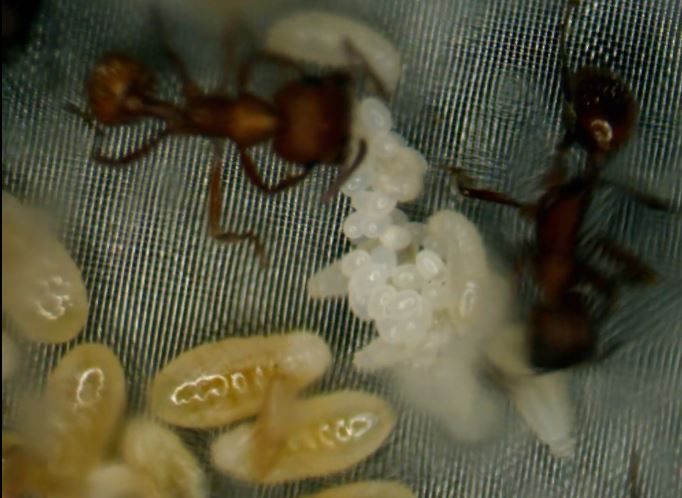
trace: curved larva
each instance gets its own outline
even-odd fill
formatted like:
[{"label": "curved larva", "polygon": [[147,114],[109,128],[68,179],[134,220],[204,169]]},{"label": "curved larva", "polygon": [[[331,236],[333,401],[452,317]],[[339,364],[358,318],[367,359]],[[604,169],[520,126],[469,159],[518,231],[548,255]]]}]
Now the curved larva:
[{"label": "curved larva", "polygon": [[286,434],[281,440],[273,441],[278,446],[265,474],[259,474],[259,455],[255,453],[256,425],[250,423],[242,425],[218,437],[213,443],[211,449],[212,461],[216,469],[225,474],[245,480],[266,483],[278,483],[312,477],[322,476],[345,470],[370,456],[384,443],[395,423],[394,413],[387,403],[374,395],[358,391],[342,391],[295,402],[287,411],[296,417],[288,420]]},{"label": "curved larva", "polygon": [[328,489],[313,495],[308,495],[304,498],[416,498],[414,493],[404,485],[393,481],[364,481]]},{"label": "curved larva", "polygon": [[148,476],[153,482],[161,498],[205,498],[207,494],[207,487],[205,475],[196,458],[187,448],[179,437],[170,430],[156,423],[141,418],[128,423],[123,434],[121,445],[121,457],[128,466],[142,475]]},{"label": "curved larva", "polygon": [[52,489],[55,495],[75,496],[74,490],[82,488],[86,475],[100,463],[108,448],[125,403],[125,388],[122,368],[116,356],[105,346],[96,344],[84,344],[76,347],[64,356],[48,378],[46,389],[41,398],[35,405],[30,405],[19,421],[18,433],[22,441],[21,450],[12,462],[13,474],[18,480],[23,475],[33,476],[28,480],[16,483],[16,487],[24,492],[33,492],[44,489]]},{"label": "curved larva", "polygon": [[529,427],[541,441],[548,445],[551,452],[558,457],[566,457],[573,453],[575,442],[572,435],[573,425],[573,408],[568,391],[568,378],[566,372],[556,372],[520,379],[510,384],[511,397],[517,409]]},{"label": "curved larva", "polygon": [[88,312],[88,299],[81,273],[62,244],[50,234],[30,208],[24,206],[9,194],[2,192],[2,308],[28,339],[41,342],[56,343],[68,341],[77,335],[85,325]]},{"label": "curved larva", "polygon": [[266,36],[265,49],[270,52],[310,63],[335,67],[347,67],[353,63],[353,52],[347,48],[347,41],[362,56],[389,93],[393,93],[401,76],[402,66],[399,52],[386,38],[362,23],[347,17],[318,11],[303,11],[282,19],[271,26]]},{"label": "curved larva", "polygon": [[331,362],[331,354],[327,345],[321,338],[311,333],[300,332],[277,336],[228,339],[210,344],[202,345],[184,353],[165,366],[153,380],[150,395],[151,410],[156,416],[168,423],[184,427],[201,428],[221,426],[256,414],[261,408],[266,387],[275,374],[286,377],[292,389],[299,390],[313,382],[325,372]]},{"label": "curved larva", "polygon": [[159,493],[154,483],[150,477],[124,464],[108,464],[96,469],[88,476],[84,494],[84,498],[167,498],[166,496]]}]

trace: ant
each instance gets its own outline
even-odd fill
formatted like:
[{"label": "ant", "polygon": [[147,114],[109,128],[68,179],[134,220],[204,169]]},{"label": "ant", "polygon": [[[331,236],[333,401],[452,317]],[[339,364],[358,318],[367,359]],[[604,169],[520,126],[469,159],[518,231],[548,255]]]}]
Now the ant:
[{"label": "ant", "polygon": [[[210,173],[208,210],[210,234],[219,241],[231,243],[247,240],[252,242],[262,265],[266,266],[265,251],[257,235],[251,231],[240,233],[221,229],[222,194],[221,179],[223,139],[230,139],[238,149],[242,168],[251,182],[260,190],[271,195],[289,189],[304,180],[318,164],[342,164],[339,174],[323,197],[324,203],[332,198],[364,159],[368,147],[362,138],[355,148],[351,140],[351,126],[353,99],[353,78],[348,71],[336,71],[320,76],[306,75],[302,68],[292,60],[262,52],[245,61],[240,68],[238,76],[238,92],[236,96],[219,91],[203,92],[191,78],[182,60],[174,51],[166,50],[181,81],[184,101],[181,105],[158,99],[154,93],[155,74],[140,61],[123,53],[108,53],[98,60],[87,81],[86,90],[89,106],[88,114],[70,106],[69,110],[78,114],[95,128],[98,138],[104,133],[97,125],[114,126],[131,123],[144,118],[157,118],[165,123],[164,128],[138,148],[120,157],[107,157],[95,143],[92,156],[95,161],[111,165],[124,165],[144,157],[165,139],[174,135],[200,135],[210,139],[214,147],[215,159]],[[262,62],[272,62],[297,70],[299,77],[282,85],[270,101],[249,92],[247,86],[255,65]],[[301,167],[303,172],[288,175],[272,186],[266,183],[248,152],[249,147],[273,140],[273,149],[276,155]],[[388,95],[380,81],[358,51],[348,42],[348,52],[368,74],[384,97]],[[353,149],[358,149],[353,160],[348,161]]]},{"label": "ant", "polygon": [[[602,254],[618,267],[620,280],[632,284],[650,284],[655,282],[657,274],[634,254],[603,236],[587,241],[583,240],[580,231],[593,194],[598,187],[600,170],[613,153],[621,149],[633,134],[638,114],[636,102],[627,85],[611,71],[587,66],[571,74],[567,67],[565,52],[566,25],[571,11],[578,3],[574,0],[568,1],[561,30],[561,72],[565,103],[565,135],[556,148],[555,161],[543,181],[544,193],[536,203],[525,203],[493,190],[474,188],[471,179],[458,168],[448,168],[459,191],[463,196],[515,207],[525,217],[535,221],[535,245],[517,261],[516,270],[518,276],[525,263],[530,261],[532,268],[531,275],[541,293],[530,312],[529,338],[531,363],[539,370],[566,368],[590,359],[595,351],[598,318],[594,317],[586,298],[580,291],[580,286],[587,285],[606,297],[609,311],[616,305],[616,277],[606,277],[577,255],[578,249],[582,245]],[[588,155],[584,171],[569,178],[564,163],[566,154],[574,143],[580,145]],[[646,195],[628,191],[651,207],[664,208],[664,204]]]}]

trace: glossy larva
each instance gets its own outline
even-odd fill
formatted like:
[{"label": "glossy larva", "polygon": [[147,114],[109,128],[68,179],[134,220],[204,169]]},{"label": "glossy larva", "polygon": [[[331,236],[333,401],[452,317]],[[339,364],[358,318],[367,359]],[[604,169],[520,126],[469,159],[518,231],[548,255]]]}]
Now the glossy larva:
[{"label": "glossy larva", "polygon": [[37,214],[31,208],[24,206],[10,194],[2,192],[2,302],[3,310],[27,338],[38,342],[57,343],[68,341],[77,335],[84,327],[88,312],[88,298],[80,271],[62,244],[53,236]]},{"label": "glossy larva", "polygon": [[[384,443],[395,423],[393,411],[385,401],[373,395],[358,391],[342,391],[299,401],[293,401],[291,406],[272,410],[259,420],[257,424],[244,424],[218,437],[212,445],[211,451],[213,466],[222,473],[243,480],[266,483],[277,483],[327,475],[345,470],[370,456]],[[263,444],[263,427],[274,435],[269,438],[271,445]],[[267,465],[263,465],[261,457],[269,457]],[[269,448],[265,456],[258,448]]]},{"label": "glossy larva", "polygon": [[[368,65],[385,88],[387,93],[393,93],[402,74],[402,66],[399,52],[387,39],[363,23],[343,16],[317,11],[303,11],[282,19],[271,26],[266,36],[265,47],[269,52],[310,63],[335,67],[347,67],[361,59]],[[391,117],[381,116],[385,120]]]},{"label": "glossy larva", "polygon": [[[125,403],[125,387],[123,370],[116,356],[106,346],[95,344],[85,344],[76,347],[64,356],[48,378],[46,389],[39,401],[28,406],[19,421],[18,432],[22,440],[21,449],[16,459],[9,459],[12,472],[7,475],[19,482],[7,483],[20,493],[37,493],[50,488],[57,495],[71,496],[84,485],[84,479],[101,461],[110,444]],[[21,482],[22,476],[31,476],[26,480]]]},{"label": "glossy larva", "polygon": [[196,458],[187,448],[182,441],[174,432],[152,421],[141,419],[134,419],[127,424],[122,438],[120,450],[121,456],[125,464],[139,473],[151,479],[160,497],[167,498],[204,498],[208,496],[206,478]]},{"label": "glossy larva", "polygon": [[306,498],[415,498],[415,494],[403,484],[393,481],[380,481],[364,481],[340,486],[328,489],[312,495],[306,495]]},{"label": "glossy larva", "polygon": [[167,498],[166,495],[160,494],[151,477],[142,473],[127,465],[121,464],[108,464],[94,470],[87,478],[84,498]]},{"label": "glossy larva", "polygon": [[205,344],[184,353],[165,366],[153,380],[150,393],[150,406],[153,413],[163,421],[183,427],[203,428],[221,426],[256,414],[262,406],[266,387],[275,374],[286,376],[293,389],[299,390],[316,380],[325,372],[331,362],[331,354],[325,342],[319,336],[306,332],[295,332],[289,334],[272,336],[228,339],[210,344]]}]

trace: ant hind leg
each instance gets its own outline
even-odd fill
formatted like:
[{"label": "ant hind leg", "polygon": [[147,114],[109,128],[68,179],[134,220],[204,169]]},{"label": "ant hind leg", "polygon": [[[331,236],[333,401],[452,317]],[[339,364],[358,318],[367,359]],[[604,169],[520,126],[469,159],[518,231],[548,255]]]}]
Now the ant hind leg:
[{"label": "ant hind leg", "polygon": [[251,157],[244,151],[240,149],[240,155],[243,169],[251,182],[260,190],[268,195],[272,195],[283,191],[294,186],[304,180],[312,171],[312,167],[306,168],[303,172],[287,176],[274,185],[271,186],[266,184]]},{"label": "ant hind leg", "polygon": [[658,277],[657,273],[645,262],[641,258],[631,251],[623,247],[618,243],[605,237],[601,236],[590,241],[590,245],[600,254],[609,260],[620,268],[619,277],[623,278],[627,283],[649,285],[653,284],[657,281]]},{"label": "ant hind leg", "polygon": [[92,159],[97,162],[114,166],[125,165],[140,159],[147,155],[163,141],[167,137],[172,133],[168,128],[165,128],[145,141],[141,146],[119,157],[115,157],[105,156],[102,151],[102,134],[101,130],[96,130],[96,136],[98,139],[94,145],[93,143]]},{"label": "ant hind leg", "polygon": [[216,147],[216,154],[210,175],[209,186],[209,204],[208,208],[209,220],[209,228],[211,236],[217,240],[229,244],[250,241],[253,245],[260,264],[264,268],[268,266],[268,258],[264,247],[258,236],[253,231],[237,232],[222,229],[220,225],[220,217],[223,209],[222,198],[221,178],[222,166],[222,159],[221,148]]}]

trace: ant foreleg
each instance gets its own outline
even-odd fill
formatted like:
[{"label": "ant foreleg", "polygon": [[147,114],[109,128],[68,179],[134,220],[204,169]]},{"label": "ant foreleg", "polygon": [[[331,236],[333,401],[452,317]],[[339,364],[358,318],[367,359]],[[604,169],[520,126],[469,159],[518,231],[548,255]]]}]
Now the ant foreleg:
[{"label": "ant foreleg", "polygon": [[641,258],[631,251],[621,246],[620,244],[605,237],[598,237],[589,242],[597,252],[605,257],[621,268],[620,274],[628,283],[637,284],[645,284],[649,285],[655,283],[658,277],[657,273],[646,263]]},{"label": "ant foreleg", "polygon": [[138,148],[120,157],[113,157],[105,156],[102,152],[102,146],[101,142],[102,134],[102,130],[97,130],[97,134],[99,145],[96,142],[93,146],[92,158],[94,161],[110,165],[124,165],[140,159],[147,155],[160,144],[162,140],[169,136],[172,132],[167,128],[165,128],[158,133],[150,138]]},{"label": "ant foreleg", "polygon": [[220,225],[220,219],[223,208],[222,199],[221,176],[222,168],[221,149],[216,147],[216,157],[211,171],[209,183],[209,202],[208,209],[210,234],[218,241],[228,243],[236,243],[244,241],[250,241],[254,246],[261,267],[268,267],[268,261],[266,253],[262,243],[257,235],[251,231],[247,231],[242,233],[223,230]]},{"label": "ant foreleg", "polygon": [[272,186],[266,184],[260,174],[255,164],[249,155],[244,151],[240,150],[240,154],[242,165],[247,176],[254,185],[260,190],[267,194],[272,195],[278,193],[294,186],[302,181],[312,172],[312,168],[307,168],[301,173],[288,176]]},{"label": "ant foreleg", "polygon": [[334,196],[336,196],[346,182],[360,166],[367,154],[367,142],[362,138],[359,142],[358,150],[353,162],[343,167],[337,177],[330,186],[326,192],[322,196],[321,202],[325,204],[329,202]]},{"label": "ant foreleg", "polygon": [[580,263],[577,268],[579,281],[589,285],[604,296],[606,300],[606,309],[611,312],[615,309],[619,299],[618,289],[613,279],[605,276],[597,270],[590,266],[584,263]]},{"label": "ant foreleg", "polygon": [[301,65],[289,58],[279,55],[261,51],[251,56],[250,58],[243,62],[239,69],[238,78],[238,88],[241,94],[245,92],[245,91],[254,69],[258,64],[267,63],[273,63],[281,67],[285,67],[293,69],[298,72],[300,77],[304,77],[305,73]]},{"label": "ant foreleg", "polygon": [[535,212],[535,205],[520,202],[505,194],[496,191],[485,189],[473,188],[473,179],[465,173],[460,168],[452,167],[440,167],[451,174],[453,184],[459,193],[465,197],[486,201],[509,206],[519,209],[522,214],[529,217],[533,216]]}]

